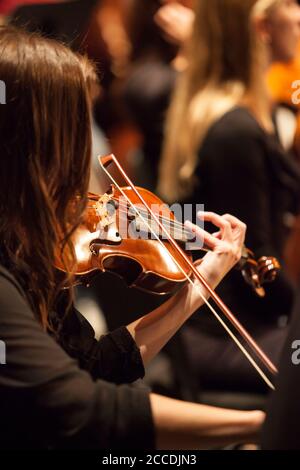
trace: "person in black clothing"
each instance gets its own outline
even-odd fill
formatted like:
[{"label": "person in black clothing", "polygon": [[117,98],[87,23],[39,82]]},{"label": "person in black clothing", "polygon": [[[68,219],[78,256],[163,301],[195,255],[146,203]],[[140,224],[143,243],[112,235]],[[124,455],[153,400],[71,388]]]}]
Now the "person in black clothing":
[{"label": "person in black clothing", "polygon": [[[91,327],[78,311],[74,309],[72,301],[72,274],[76,260],[70,236],[80,223],[86,207],[91,155],[90,89],[93,70],[87,59],[75,54],[59,43],[9,27],[0,28],[0,77],[6,84],[7,95],[6,104],[0,107],[0,186],[0,339],[6,346],[6,364],[0,365],[0,411],[1,417],[0,448],[20,449],[127,448],[199,448],[255,439],[264,417],[261,411],[243,412],[224,410],[165,398],[127,384],[144,375],[144,367],[156,354],[207,296],[202,286],[193,290],[188,284],[163,305],[148,315],[97,340]],[[220,229],[221,237],[214,237],[197,227],[193,228],[212,248],[198,268],[214,288],[240,257],[245,234],[245,225],[233,216],[208,215]],[[67,274],[58,278],[55,263],[57,257],[62,258]]]},{"label": "person in black clothing", "polygon": [[[272,104],[268,96],[265,73],[270,61],[288,61],[295,55],[300,34],[300,9],[296,1],[276,0],[246,0],[242,2],[210,0],[198,0],[195,15],[194,30],[188,46],[187,69],[179,78],[166,126],[167,134],[162,159],[159,192],[166,200],[205,203],[206,210],[233,214],[247,224],[246,246],[258,256],[276,256],[283,264],[283,250],[293,216],[297,213],[300,193],[300,174],[298,169],[284,152],[278,140],[272,117]],[[202,312],[184,330],[189,357],[199,381],[204,388],[262,392],[266,389],[215,322]],[[279,317],[290,315],[294,297],[293,286],[285,273],[284,266],[275,282],[266,287],[266,295],[263,299],[256,297],[237,271],[232,271],[220,286],[219,294],[276,363],[287,331],[278,326]],[[207,369],[207,362],[213,365]]]},{"label": "person in black clothing", "polygon": [[[288,333],[282,352],[279,363],[279,373],[275,383],[275,390],[271,395],[266,408],[267,412],[266,421],[263,427],[261,439],[261,445],[263,450],[300,450],[300,443],[298,429],[298,424],[300,413],[299,404],[300,368],[300,298],[298,289],[297,297],[292,315]],[[293,269],[292,273],[295,284],[299,286],[300,280],[299,268],[300,264],[299,247],[299,221],[290,241],[290,250],[293,255]]]},{"label": "person in black clothing", "polygon": [[140,151],[142,158],[136,172],[136,179],[138,184],[152,191],[156,189],[159,159],[163,134],[163,124],[170,97],[175,81],[176,73],[171,64],[178,51],[178,47],[166,41],[156,23],[154,18],[161,5],[160,0],[131,0],[128,5],[124,22],[131,46],[130,65],[129,71],[123,86],[123,99],[129,119],[133,121],[142,135],[143,140]]},{"label": "person in black clothing", "polygon": [[[289,234],[288,215],[297,213],[299,198],[300,174],[281,149],[275,136],[267,134],[259,125],[247,108],[237,107],[220,118],[210,129],[199,152],[199,163],[195,173],[200,181],[193,195],[194,200],[204,201],[207,209],[221,213],[229,212],[247,222],[246,246],[253,250],[257,257],[266,256],[275,256],[282,262],[284,244]],[[226,302],[270,357],[277,363],[286,332],[285,328],[279,327],[277,323],[279,318],[291,312],[294,298],[294,288],[283,267],[273,283],[265,286],[266,294],[265,298],[259,298],[245,282],[240,273],[233,269],[218,288],[218,293]],[[234,345],[230,344],[220,328],[209,313],[194,318],[184,334],[190,351],[192,363],[198,364],[198,376],[203,384],[212,387],[265,392],[264,383],[259,382],[244,359],[235,350]],[[216,365],[208,371],[206,365],[207,358]],[[215,339],[215,348],[212,347],[211,336]],[[201,348],[197,347],[201,337]],[[217,357],[222,357],[223,361],[218,361]],[[213,189],[218,187],[218,193]],[[224,359],[226,367],[222,365]],[[207,353],[202,355],[204,349]]]}]

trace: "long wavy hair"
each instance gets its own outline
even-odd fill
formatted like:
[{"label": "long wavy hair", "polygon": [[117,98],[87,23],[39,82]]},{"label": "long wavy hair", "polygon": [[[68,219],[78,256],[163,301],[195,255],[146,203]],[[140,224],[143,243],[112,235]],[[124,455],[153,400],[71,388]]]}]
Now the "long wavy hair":
[{"label": "long wavy hair", "polygon": [[[0,261],[12,273],[23,288],[29,304],[44,327],[48,326],[49,313],[54,306],[61,287],[70,287],[72,270],[75,263],[74,252],[70,239],[71,234],[79,224],[86,206],[86,198],[90,173],[91,143],[90,100],[89,87],[95,76],[94,69],[87,59],[74,53],[62,44],[12,27],[1,27],[0,32],[0,76],[6,85],[6,104],[0,107]],[[67,273],[58,284],[55,266],[56,255],[63,256]]]},{"label": "long wavy hair", "polygon": [[255,31],[253,19],[254,15],[267,15],[281,0],[195,0],[195,22],[192,36],[187,46],[188,64],[187,68],[179,77],[166,121],[165,139],[160,168],[159,193],[169,202],[187,197],[192,190],[195,183],[193,176],[197,163],[197,153],[210,127],[229,110],[242,102],[247,103],[263,126],[270,130],[272,124],[270,110],[270,102],[264,78],[267,61],[267,47],[259,38]]}]

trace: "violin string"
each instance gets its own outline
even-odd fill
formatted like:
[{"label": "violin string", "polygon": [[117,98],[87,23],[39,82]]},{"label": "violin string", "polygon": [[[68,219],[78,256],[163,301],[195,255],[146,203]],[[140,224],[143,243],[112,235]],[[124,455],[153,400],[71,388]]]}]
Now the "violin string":
[{"label": "violin string", "polygon": [[[173,226],[177,226],[179,228],[184,229],[184,225],[178,221],[177,220],[173,220],[161,215],[157,214],[156,214],[159,218],[162,221],[166,221],[164,222],[169,223],[171,222]],[[138,208],[141,214],[146,215],[144,216],[148,217],[148,211],[144,209],[140,208]],[[128,204],[125,204],[126,207],[128,208],[132,207]],[[111,198],[116,201],[117,199],[115,198]],[[125,203],[121,203],[121,204],[125,205],[123,204]],[[135,204],[134,207],[136,208]]]},{"label": "violin string", "polygon": [[[171,228],[178,231],[179,232],[187,238],[187,240],[183,240],[181,241],[193,243],[196,237],[197,240],[197,236],[191,231],[187,229],[186,228],[182,223],[174,221],[165,217],[159,216],[161,215],[156,214],[160,221],[166,221],[168,225],[171,225]],[[197,250],[206,252],[210,251],[207,247],[198,245]],[[119,209],[120,214],[126,214],[128,218],[128,210]],[[94,204],[86,206],[89,208],[94,208],[96,204]],[[148,212],[144,211],[142,211],[139,209],[142,215],[142,212],[147,214],[146,217],[148,217]],[[191,241],[188,237],[190,236],[193,235],[193,239]],[[125,204],[126,208],[130,208],[129,204]],[[132,205],[135,209],[135,211],[138,207],[132,204]],[[118,199],[116,198],[112,198],[113,200],[118,201]],[[251,259],[248,259],[248,262],[251,263]],[[120,207],[122,204],[121,202]]]},{"label": "violin string", "polygon": [[[200,297],[231,338],[240,350],[248,360],[270,389],[275,390],[274,386],[266,375],[261,368],[235,335],[229,327],[220,316],[209,302],[204,295],[201,290],[201,286],[195,283],[191,278],[184,270],[180,264],[169,251],[166,246],[154,232],[153,234],[158,242],[162,245],[163,249],[167,251],[169,255],[187,280],[192,286],[198,292]],[[128,202],[129,204],[143,220],[143,216],[139,213],[139,209],[137,209],[123,190],[102,163],[99,157],[100,164],[103,170],[115,185],[123,196]],[[145,219],[144,222],[148,227],[150,231],[152,230]]]},{"label": "violin string", "polygon": [[[192,231],[187,230],[183,224],[179,223],[175,223],[170,219],[168,219],[165,217],[158,216],[160,220],[166,221],[171,228],[176,230],[180,231],[180,233],[188,238],[190,235],[194,235],[194,239],[195,237],[195,236]],[[122,214],[126,214],[128,217],[128,212],[127,210],[119,209],[119,212]],[[136,207],[135,205],[135,209],[136,211]],[[147,216],[148,218],[148,213]]]},{"label": "violin string", "polygon": [[[187,240],[176,238],[177,241],[184,242],[194,243],[196,238],[197,241],[197,236],[191,231],[185,228],[184,224],[177,222],[178,228],[179,233],[187,238],[185,239]],[[201,251],[206,252],[206,253],[210,251],[205,245],[199,245],[191,250],[196,251]],[[169,225],[171,222],[171,228],[175,230],[176,230],[176,226],[174,229],[173,221],[170,219],[165,218],[167,217],[161,217],[158,215],[156,216],[160,219],[158,220],[164,220],[168,222]],[[123,210],[119,209],[119,213],[123,215],[124,214],[128,219],[128,210]],[[253,262],[249,257],[248,259],[248,263],[257,265],[256,264],[256,262],[253,258]],[[91,204],[93,205],[89,205],[86,207],[93,209],[95,208],[95,204]],[[192,234],[193,235],[193,239],[189,239],[189,238]],[[130,207],[127,203],[126,205],[127,208]],[[113,199],[117,201],[117,197]],[[175,236],[177,235],[173,235],[173,239]],[[135,208],[136,210],[136,206],[133,205]],[[154,231],[153,227],[152,230]],[[200,239],[199,242],[201,242]]]},{"label": "violin string", "polygon": [[[176,225],[170,219],[164,218],[159,217],[161,221],[162,219],[165,221],[172,227],[170,228],[176,229],[186,236],[194,234],[193,233],[193,232],[186,229],[183,224],[180,224],[180,225],[176,227]],[[125,213],[128,217],[128,211],[121,209],[119,209],[119,212],[125,215]]]},{"label": "violin string", "polygon": [[[147,218],[149,214],[147,210],[140,208],[132,204],[132,206],[126,203],[118,201],[117,198],[113,198],[112,196],[111,200],[117,201],[120,205],[127,208],[128,210],[130,207],[134,207],[134,209],[138,209],[140,213],[145,215]],[[170,219],[161,215],[157,214],[157,218],[158,216],[161,221],[164,221],[169,224],[170,222],[173,226],[177,226],[180,229],[185,229],[183,224],[178,221]]]}]

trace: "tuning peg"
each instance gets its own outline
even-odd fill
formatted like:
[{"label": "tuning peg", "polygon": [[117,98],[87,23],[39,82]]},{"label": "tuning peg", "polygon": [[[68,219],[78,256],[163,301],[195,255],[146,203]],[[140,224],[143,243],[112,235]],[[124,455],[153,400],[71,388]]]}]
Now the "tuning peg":
[{"label": "tuning peg", "polygon": [[270,257],[262,256],[258,261],[258,271],[261,283],[267,283],[272,282],[276,279],[277,275],[281,268],[281,266],[278,260],[274,257]]}]

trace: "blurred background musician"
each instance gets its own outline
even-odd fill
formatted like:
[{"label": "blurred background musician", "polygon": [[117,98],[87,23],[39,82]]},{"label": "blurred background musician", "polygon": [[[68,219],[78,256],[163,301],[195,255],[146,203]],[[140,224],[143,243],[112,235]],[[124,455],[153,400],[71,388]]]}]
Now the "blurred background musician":
[{"label": "blurred background musician", "polygon": [[142,143],[138,149],[136,173],[137,183],[144,187],[154,191],[157,185],[158,169],[163,139],[165,116],[168,108],[171,95],[175,84],[178,55],[185,38],[176,38],[177,34],[171,35],[174,25],[173,21],[168,35],[159,27],[158,14],[160,19],[162,8],[167,16],[176,14],[180,28],[187,15],[187,22],[190,23],[190,18],[194,13],[186,6],[191,6],[192,2],[187,0],[179,2],[164,2],[169,8],[166,13],[160,0],[130,0],[126,11],[125,20],[126,29],[131,45],[131,51],[126,79],[123,88],[123,98],[128,110],[128,118],[132,120],[142,135]]},{"label": "blurred background musician", "polygon": [[[257,256],[268,255],[283,259],[283,251],[290,229],[290,215],[298,212],[300,182],[298,168],[284,151],[279,141],[273,119],[272,101],[266,83],[267,70],[272,61],[289,62],[297,53],[300,34],[300,9],[295,0],[256,0],[232,1],[197,0],[193,34],[187,47],[187,67],[178,80],[168,116],[161,166],[159,189],[161,195],[171,202],[178,200],[191,203],[204,202],[207,209],[223,213],[232,212],[244,220],[248,227],[246,244]],[[193,323],[185,329],[186,347],[196,375],[203,388],[217,390],[250,391],[257,393],[267,393],[264,387],[252,373],[245,362],[210,316],[201,314],[194,318]],[[286,332],[280,325],[281,318],[290,314],[294,299],[294,290],[284,268],[276,282],[266,288],[266,298],[260,299],[245,285],[237,272],[229,275],[219,288],[219,293],[272,358],[277,361]]]}]

